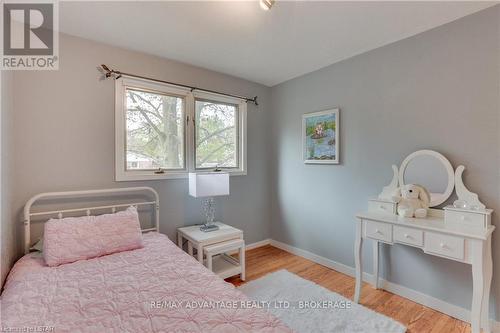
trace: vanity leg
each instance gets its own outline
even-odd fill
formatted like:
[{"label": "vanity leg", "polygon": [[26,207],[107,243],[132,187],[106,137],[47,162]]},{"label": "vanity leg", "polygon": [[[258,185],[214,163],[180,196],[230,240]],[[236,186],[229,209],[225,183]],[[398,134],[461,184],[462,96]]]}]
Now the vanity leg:
[{"label": "vanity leg", "polygon": [[189,240],[188,243],[188,254],[191,256],[193,256],[193,247],[191,242]]},{"label": "vanity leg", "polygon": [[484,290],[482,303],[481,310],[482,321],[481,325],[483,329],[483,333],[491,333],[490,323],[489,316],[489,300],[491,284],[492,274],[492,265],[491,240],[491,236],[484,243],[484,262],[483,266],[484,282]]},{"label": "vanity leg", "polygon": [[374,288],[377,289],[379,288],[379,242],[374,240],[373,241],[373,274],[374,284]]},{"label": "vanity leg", "polygon": [[485,281],[483,273],[484,258],[483,254],[484,252],[484,248],[483,241],[477,240],[471,240],[470,242],[472,250],[472,266],[473,288],[473,292],[471,312],[471,333],[480,333],[481,329],[481,309],[483,301],[484,287],[484,281]]},{"label": "vanity leg", "polygon": [[356,276],[355,288],[354,301],[359,304],[361,288],[362,280],[362,260],[361,256],[362,246],[362,220],[358,220],[356,223],[356,227],[355,244],[354,248],[355,270],[355,278]]}]

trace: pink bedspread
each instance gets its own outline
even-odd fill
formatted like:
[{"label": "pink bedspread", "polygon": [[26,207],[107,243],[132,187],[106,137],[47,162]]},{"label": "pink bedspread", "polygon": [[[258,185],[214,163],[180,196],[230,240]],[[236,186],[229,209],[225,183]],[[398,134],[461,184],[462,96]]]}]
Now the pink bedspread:
[{"label": "pink bedspread", "polygon": [[23,257],[16,263],[9,276],[1,300],[1,328],[29,328],[42,326],[56,332],[227,332],[290,332],[288,328],[271,314],[249,302],[246,296],[202,266],[193,258],[182,251],[163,235],[156,233],[144,234],[144,248],[53,267],[47,267],[40,255],[32,254]]}]

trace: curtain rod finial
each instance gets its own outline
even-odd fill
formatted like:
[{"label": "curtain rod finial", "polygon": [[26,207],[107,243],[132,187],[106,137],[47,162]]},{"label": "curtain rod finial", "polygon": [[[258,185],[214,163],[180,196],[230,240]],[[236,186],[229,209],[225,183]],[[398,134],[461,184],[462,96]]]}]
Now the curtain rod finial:
[{"label": "curtain rod finial", "polygon": [[256,96],[251,100],[257,107],[259,104],[257,100],[258,96]]}]

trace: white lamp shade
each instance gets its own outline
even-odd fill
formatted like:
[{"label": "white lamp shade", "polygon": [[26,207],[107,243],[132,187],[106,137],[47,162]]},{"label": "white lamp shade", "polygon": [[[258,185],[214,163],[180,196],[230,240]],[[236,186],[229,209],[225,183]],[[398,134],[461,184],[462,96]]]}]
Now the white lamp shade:
[{"label": "white lamp shade", "polygon": [[229,195],[229,173],[214,172],[209,173],[189,173],[189,195],[196,197],[207,197],[222,196]]}]

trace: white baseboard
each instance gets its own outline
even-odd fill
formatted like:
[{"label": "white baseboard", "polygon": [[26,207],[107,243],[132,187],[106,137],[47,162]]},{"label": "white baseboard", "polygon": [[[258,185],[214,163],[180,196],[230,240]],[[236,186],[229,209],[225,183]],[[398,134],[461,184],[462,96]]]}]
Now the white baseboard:
[{"label": "white baseboard", "polygon": [[271,239],[265,239],[254,243],[248,244],[245,247],[246,250],[249,250],[264,246],[272,244],[271,243]]},{"label": "white baseboard", "polygon": [[[403,286],[381,279],[380,278],[379,284],[383,289],[423,305],[448,315],[466,322],[470,322],[470,310],[448,303],[444,301]],[[271,240],[270,245],[299,256],[303,257],[316,263],[353,277],[355,276],[355,268],[332,260],[302,249],[275,240]],[[363,271],[363,281],[373,284],[373,275]],[[493,332],[500,333],[500,322],[492,320],[491,327]]]},{"label": "white baseboard", "polygon": [[[245,245],[245,251],[250,250],[271,244],[271,239],[265,239],[260,241]],[[228,254],[233,255],[238,253],[238,251],[229,251]]]}]

